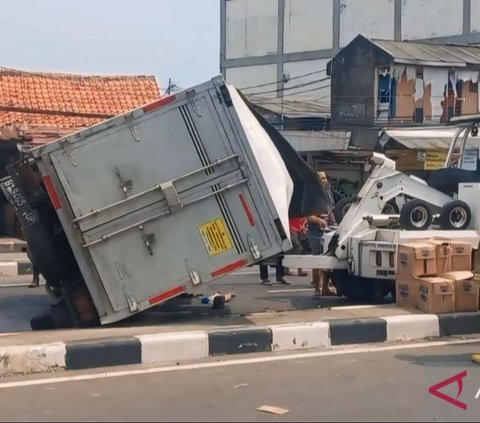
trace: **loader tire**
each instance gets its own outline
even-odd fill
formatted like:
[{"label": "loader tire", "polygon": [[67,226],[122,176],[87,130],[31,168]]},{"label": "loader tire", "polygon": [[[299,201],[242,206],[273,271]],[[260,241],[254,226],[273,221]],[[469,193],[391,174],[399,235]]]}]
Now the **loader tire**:
[{"label": "loader tire", "polygon": [[335,219],[336,223],[338,224],[340,223],[350,207],[354,200],[353,198],[343,198],[336,204],[333,210],[333,212]]},{"label": "loader tire", "polygon": [[466,229],[469,225],[471,220],[471,210],[467,203],[459,200],[455,200],[444,205],[440,212],[439,223],[441,228],[447,230],[462,230]]},{"label": "loader tire", "polygon": [[334,270],[331,275],[331,279],[337,291],[337,295],[342,296],[342,295],[354,301],[365,303],[375,304],[382,303],[384,298],[391,292],[391,283],[385,280],[365,278],[349,275],[347,271],[341,270]]},{"label": "loader tire", "polygon": [[400,212],[400,216],[399,223],[401,229],[412,230],[425,230],[429,228],[432,223],[433,218],[431,208],[425,201],[417,199],[413,199],[404,204]]}]

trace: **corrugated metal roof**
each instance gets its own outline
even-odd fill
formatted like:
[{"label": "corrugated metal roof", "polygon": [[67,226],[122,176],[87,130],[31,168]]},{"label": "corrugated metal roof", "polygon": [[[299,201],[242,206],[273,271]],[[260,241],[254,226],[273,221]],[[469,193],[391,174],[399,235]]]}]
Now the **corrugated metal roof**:
[{"label": "corrugated metal roof", "polygon": [[[435,128],[408,128],[386,129],[380,140],[380,144],[385,147],[390,139],[393,139],[407,148],[415,150],[448,150],[450,147],[455,135],[457,128],[453,127],[437,127]],[[467,140],[467,147],[480,149],[480,137],[470,137]]]},{"label": "corrugated metal roof", "polygon": [[407,64],[415,64],[433,66],[446,66],[465,67],[468,65],[480,65],[480,47],[471,46],[449,45],[439,45],[408,41],[393,41],[387,40],[371,39],[370,41],[383,50],[393,58],[396,63]]}]

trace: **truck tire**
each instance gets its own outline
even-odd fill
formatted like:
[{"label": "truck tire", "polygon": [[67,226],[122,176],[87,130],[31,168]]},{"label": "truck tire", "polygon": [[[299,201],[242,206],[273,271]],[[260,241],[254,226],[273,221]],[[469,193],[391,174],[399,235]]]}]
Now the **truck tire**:
[{"label": "truck tire", "polygon": [[447,230],[463,230],[467,228],[470,223],[471,219],[471,210],[468,204],[464,202],[459,200],[455,200],[444,205],[440,212],[439,223],[441,228]]},{"label": "truck tire", "polygon": [[399,223],[401,229],[412,230],[425,230],[429,228],[432,223],[433,218],[431,209],[429,205],[425,201],[417,199],[413,199],[404,204],[400,212],[400,216]]}]

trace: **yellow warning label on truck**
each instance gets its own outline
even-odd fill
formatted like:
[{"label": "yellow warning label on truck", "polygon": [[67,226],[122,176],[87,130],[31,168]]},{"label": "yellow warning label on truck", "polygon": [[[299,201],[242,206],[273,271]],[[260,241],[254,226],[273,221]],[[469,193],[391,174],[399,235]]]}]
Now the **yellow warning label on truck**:
[{"label": "yellow warning label on truck", "polygon": [[224,219],[220,217],[205,223],[198,226],[198,229],[208,253],[209,256],[214,256],[220,254],[233,248],[233,241]]}]

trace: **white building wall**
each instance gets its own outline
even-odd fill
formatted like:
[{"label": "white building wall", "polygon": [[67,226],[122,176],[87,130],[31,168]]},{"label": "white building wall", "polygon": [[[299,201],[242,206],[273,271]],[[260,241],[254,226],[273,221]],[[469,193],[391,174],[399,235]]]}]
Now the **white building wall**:
[{"label": "white building wall", "polygon": [[285,4],[284,41],[284,52],[288,53],[326,49],[331,49],[333,46],[333,4],[332,0],[286,0]]},{"label": "white building wall", "polygon": [[361,34],[369,38],[394,39],[394,0],[341,0],[340,9],[340,47],[344,47],[354,38],[359,34]]},{"label": "white building wall", "polygon": [[480,0],[471,0],[471,14],[470,19],[471,31],[474,32],[480,32]]},{"label": "white building wall", "polygon": [[[240,89],[246,94],[270,98],[273,97],[277,97],[277,86],[275,82],[277,79],[277,67],[274,63],[267,65],[263,65],[243,67],[229,68],[226,71],[226,80],[228,84],[231,84]],[[262,85],[264,84],[269,84],[262,87],[257,87],[257,85]]]},{"label": "white building wall", "polygon": [[326,67],[328,59],[284,63],[284,72],[290,73],[290,81],[285,84],[284,99],[284,106],[285,112],[293,111],[298,109],[303,110],[306,114],[315,113],[326,113],[330,108],[330,79],[326,74]]},{"label": "white building wall", "polygon": [[[277,91],[277,81],[282,70],[289,72],[292,80],[285,85],[284,102],[294,104],[298,100],[303,100],[302,111],[306,100],[316,99],[318,104],[329,106],[329,88],[319,88],[322,82],[292,89],[296,85],[310,82],[322,75],[316,74],[300,78],[295,77],[323,68],[333,55],[360,33],[370,38],[393,39],[397,36],[403,39],[420,39],[463,35],[463,23],[464,19],[463,0],[401,0],[398,7],[396,0],[339,0],[339,9],[335,0],[284,0],[283,22],[279,22],[279,6],[282,0],[221,0],[225,11],[225,31],[222,46],[226,62],[222,64],[227,81],[241,88],[254,85],[271,84],[267,86],[244,90],[248,94],[262,95],[268,104],[278,103],[282,93]],[[480,0],[471,0],[471,33],[480,33]],[[283,28],[283,53],[279,51],[278,37]],[[460,37],[451,42],[462,42]]]},{"label": "white building wall", "polygon": [[267,55],[277,53],[278,25],[278,0],[231,0],[226,3],[226,59]]},{"label": "white building wall", "polygon": [[402,0],[402,39],[414,39],[429,38],[458,35],[463,34],[463,0],[425,0],[421,1],[415,0]]}]

